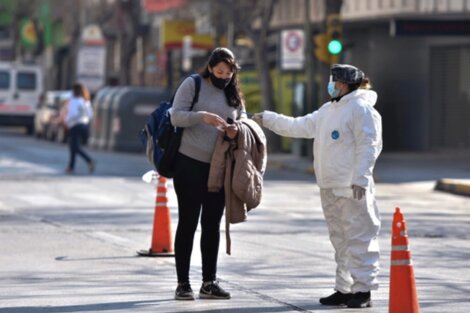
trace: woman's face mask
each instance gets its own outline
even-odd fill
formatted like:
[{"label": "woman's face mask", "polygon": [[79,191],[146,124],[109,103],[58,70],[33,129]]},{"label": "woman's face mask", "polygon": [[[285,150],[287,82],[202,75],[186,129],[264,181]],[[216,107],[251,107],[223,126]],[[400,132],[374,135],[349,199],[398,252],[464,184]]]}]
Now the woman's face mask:
[{"label": "woman's face mask", "polygon": [[334,81],[330,81],[328,84],[328,92],[331,97],[331,98],[335,98],[339,96],[341,91],[335,88],[335,83]]},{"label": "woman's face mask", "polygon": [[216,66],[212,67],[210,73],[210,79],[213,85],[217,88],[222,89],[222,90],[226,88],[230,82],[234,74],[231,67],[226,63],[224,62],[219,62]]},{"label": "woman's face mask", "polygon": [[225,79],[216,77],[213,73],[210,73],[210,77],[212,84],[216,87],[220,89],[225,89],[228,85],[230,82],[231,78],[229,78]]}]

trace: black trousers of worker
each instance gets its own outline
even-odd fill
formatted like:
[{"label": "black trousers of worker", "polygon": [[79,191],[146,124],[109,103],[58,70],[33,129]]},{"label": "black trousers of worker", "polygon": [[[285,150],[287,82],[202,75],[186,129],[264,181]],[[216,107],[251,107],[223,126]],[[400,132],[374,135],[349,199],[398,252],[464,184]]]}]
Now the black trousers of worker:
[{"label": "black trousers of worker", "polygon": [[173,180],[178,202],[178,224],[175,239],[175,257],[178,283],[189,282],[189,276],[190,262],[195,232],[197,228],[200,214],[201,216],[201,239],[200,246],[202,257],[202,267],[203,281],[211,281],[216,280],[217,262],[220,238],[220,225],[223,214],[225,203],[224,193],[223,189],[219,192],[209,192],[207,187],[210,164],[198,161],[179,153],[176,160],[175,173]]}]

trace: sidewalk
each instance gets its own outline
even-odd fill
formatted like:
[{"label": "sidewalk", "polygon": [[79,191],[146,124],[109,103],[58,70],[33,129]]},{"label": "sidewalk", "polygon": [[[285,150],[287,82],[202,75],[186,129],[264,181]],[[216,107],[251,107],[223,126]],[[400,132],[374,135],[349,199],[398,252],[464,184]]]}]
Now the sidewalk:
[{"label": "sidewalk", "polygon": [[[446,153],[404,153],[390,152],[381,154],[378,160],[374,172],[374,176],[376,183],[400,183],[416,181],[435,181],[435,190],[447,192],[466,196],[470,196],[470,152]],[[311,158],[307,157],[301,157],[291,154],[268,154],[268,166],[277,169],[285,169],[314,175],[313,162]]]},{"label": "sidewalk", "polygon": [[458,180],[454,179],[442,179],[436,182],[435,190],[445,191],[450,193],[467,196],[470,196],[470,179],[462,179]]}]

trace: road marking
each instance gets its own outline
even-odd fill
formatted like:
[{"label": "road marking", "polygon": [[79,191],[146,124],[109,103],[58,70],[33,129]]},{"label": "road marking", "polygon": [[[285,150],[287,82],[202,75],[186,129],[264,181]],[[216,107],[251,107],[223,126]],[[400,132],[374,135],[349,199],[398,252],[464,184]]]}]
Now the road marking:
[{"label": "road marking", "polygon": [[47,207],[60,206],[69,206],[70,204],[70,200],[63,200],[59,199],[55,196],[42,194],[34,194],[32,195],[25,195],[15,196],[18,198],[22,201],[23,201],[31,205],[42,207],[41,206]]},{"label": "road marking", "polygon": [[103,241],[114,243],[120,245],[124,244],[133,243],[132,241],[126,238],[114,235],[106,232],[100,231],[96,232],[93,232],[89,233],[90,236],[95,238],[105,240]]},{"label": "road marking", "polygon": [[0,211],[3,211],[8,213],[12,213],[14,212],[13,208],[10,207],[6,205],[0,201]]},{"label": "road marking", "polygon": [[35,173],[35,174],[39,173],[44,174],[57,173],[57,171],[52,168],[47,166],[43,166],[33,163],[21,161],[16,160],[7,158],[2,158],[0,161],[1,174],[7,174],[5,173],[14,174],[30,174]]}]

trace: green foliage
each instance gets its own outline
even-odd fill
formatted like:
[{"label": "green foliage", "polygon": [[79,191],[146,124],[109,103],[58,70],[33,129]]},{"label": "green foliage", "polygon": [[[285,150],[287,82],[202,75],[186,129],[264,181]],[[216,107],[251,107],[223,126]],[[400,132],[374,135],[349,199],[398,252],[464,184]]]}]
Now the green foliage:
[{"label": "green foliage", "polygon": [[[273,98],[275,102],[275,111],[286,115],[293,116],[294,114],[294,103],[293,98],[294,84],[297,82],[305,82],[305,77],[304,73],[280,72],[277,70],[272,70],[270,74],[273,84]],[[244,95],[246,102],[246,110],[251,113],[262,112],[263,110],[261,102],[261,91],[258,77],[255,70],[242,70],[240,73],[240,79],[241,89]],[[282,149],[284,151],[289,151],[293,140],[290,138],[283,137],[281,141]]]},{"label": "green foliage", "polygon": [[13,4],[14,0],[0,0],[0,26],[6,26],[11,24],[13,20],[13,9],[14,5]]}]

